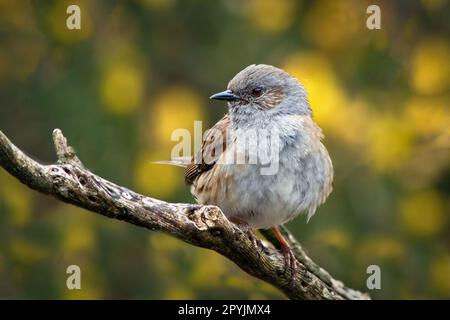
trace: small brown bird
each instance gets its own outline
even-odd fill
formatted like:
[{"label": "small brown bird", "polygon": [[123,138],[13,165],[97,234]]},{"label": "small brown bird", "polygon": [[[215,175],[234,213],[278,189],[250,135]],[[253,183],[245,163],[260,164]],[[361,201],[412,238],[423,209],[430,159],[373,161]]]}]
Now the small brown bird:
[{"label": "small brown bird", "polygon": [[323,136],[320,128],[314,123],[304,87],[293,77],[281,69],[267,65],[250,65],[239,73],[229,82],[227,90],[213,95],[211,99],[228,101],[229,112],[206,133],[201,150],[185,164],[185,181],[191,188],[191,192],[199,203],[218,206],[230,220],[241,226],[249,235],[253,242],[256,238],[250,230],[254,228],[272,229],[280,242],[287,264],[295,268],[295,259],[289,246],[277,227],[296,217],[299,213],[306,212],[308,220],[315,212],[317,207],[323,203],[332,190],[333,168],[328,152],[321,142]]}]

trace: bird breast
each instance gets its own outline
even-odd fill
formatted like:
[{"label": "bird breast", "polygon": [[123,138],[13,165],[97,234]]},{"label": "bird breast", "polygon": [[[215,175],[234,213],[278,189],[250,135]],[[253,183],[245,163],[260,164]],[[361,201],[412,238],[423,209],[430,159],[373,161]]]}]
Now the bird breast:
[{"label": "bird breast", "polygon": [[[254,228],[268,228],[285,223],[300,213],[305,212],[311,217],[319,205],[324,202],[331,190],[333,171],[331,161],[325,148],[321,142],[322,135],[319,128],[309,119],[299,117],[290,119],[294,123],[286,122],[278,130],[272,130],[272,134],[278,135],[280,143],[276,169],[268,174],[262,174],[262,169],[268,166],[260,163],[230,163],[230,152],[236,157],[238,146],[237,139],[233,139],[231,145],[227,147],[213,168],[199,176],[193,185],[191,191],[200,203],[216,205],[220,207],[226,216],[243,220],[250,224]],[[247,161],[251,155],[245,154],[244,157]]]}]

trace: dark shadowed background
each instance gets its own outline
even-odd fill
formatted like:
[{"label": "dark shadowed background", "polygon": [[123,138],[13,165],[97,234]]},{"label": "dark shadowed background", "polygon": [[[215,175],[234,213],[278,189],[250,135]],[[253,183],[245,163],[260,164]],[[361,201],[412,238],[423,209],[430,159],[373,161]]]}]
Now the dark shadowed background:
[{"label": "dark shadowed background", "polygon": [[[189,0],[81,1],[22,1],[0,0],[0,129],[14,142],[35,158],[48,163],[55,161],[51,138],[53,128],[61,128],[86,166],[99,175],[148,195],[169,201],[192,202],[188,188],[183,184],[183,169],[151,164],[153,160],[168,159],[173,145],[170,136],[175,128],[193,129],[193,120],[203,120],[204,130],[227,112],[224,103],[208,101],[210,94],[224,89],[229,79],[242,68],[253,63],[267,63],[282,67],[299,78],[307,88],[315,119],[323,129],[335,169],[334,192],[309,223],[302,216],[288,224],[312,258],[347,285],[366,291],[366,268],[372,264],[379,265],[382,273],[382,289],[369,292],[375,298],[450,298],[450,236],[449,231],[450,155],[450,3],[444,0],[400,1],[301,1],[287,0],[211,1]],[[188,298],[284,298],[276,289],[247,275],[226,259],[213,252],[192,247],[167,236],[108,219],[46,197],[28,189],[0,169],[0,298],[154,298],[165,299]],[[66,266],[78,264],[82,272],[82,290],[69,291],[66,287]],[[366,8],[370,3],[381,6],[382,30],[366,29]],[[70,3],[81,6],[81,31],[66,29],[66,8]]]}]

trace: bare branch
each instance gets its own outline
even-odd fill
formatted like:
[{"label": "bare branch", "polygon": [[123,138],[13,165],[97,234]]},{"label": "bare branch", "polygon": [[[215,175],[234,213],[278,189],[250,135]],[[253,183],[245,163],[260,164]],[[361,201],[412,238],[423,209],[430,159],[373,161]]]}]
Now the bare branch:
[{"label": "bare branch", "polygon": [[[59,129],[54,129],[53,136],[58,160],[57,164],[45,165],[36,162],[11,143],[7,137],[0,131],[0,165],[12,175],[29,187],[43,193],[51,195],[63,201],[112,218],[125,221],[151,230],[165,232],[193,245],[214,250],[230,259],[246,272],[277,287],[291,299],[369,299],[368,295],[345,287],[341,282],[334,279],[326,271],[315,264],[304,252],[299,244],[286,229],[283,230],[294,249],[299,266],[292,282],[290,273],[285,271],[283,256],[274,247],[255,248],[245,233],[227,219],[218,207],[192,204],[177,204],[165,202],[142,195],[108,181],[94,174],[85,168]],[[270,233],[264,232],[267,238],[276,246],[278,242],[270,237]]]}]

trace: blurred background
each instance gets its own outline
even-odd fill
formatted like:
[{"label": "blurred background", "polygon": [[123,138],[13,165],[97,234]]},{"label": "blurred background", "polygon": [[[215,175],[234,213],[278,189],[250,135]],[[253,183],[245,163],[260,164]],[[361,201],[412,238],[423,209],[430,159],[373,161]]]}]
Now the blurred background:
[{"label": "blurred background", "polygon": [[[86,166],[101,176],[156,198],[179,202],[193,202],[180,168],[150,164],[154,160],[168,159],[173,145],[170,136],[175,128],[193,129],[193,120],[202,120],[204,129],[215,123],[226,111],[225,104],[207,100],[211,94],[224,89],[235,73],[251,63],[266,63],[282,67],[297,77],[306,86],[316,120],[323,129],[335,169],[334,192],[309,223],[301,216],[288,225],[314,260],[349,286],[366,292],[366,268],[372,264],[379,265],[382,273],[381,290],[370,291],[371,297],[390,299],[450,299],[450,18],[450,2],[445,0],[389,1],[297,1],[293,0],[203,1],[199,0],[69,1],[22,1],[0,0],[0,129],[16,144],[35,158],[47,163],[55,161],[50,132],[55,128],[61,128]],[[95,299],[99,298],[188,299],[215,298],[284,299],[283,295],[269,285],[248,276],[228,260],[211,251],[192,247],[170,237],[106,218],[57,201],[30,190],[0,169],[0,298],[20,298]],[[79,264],[82,274],[82,290],[66,290],[67,265]],[[81,7],[81,30],[67,30],[66,9],[70,3]],[[368,30],[366,9],[372,3],[381,7],[381,30]]]}]

